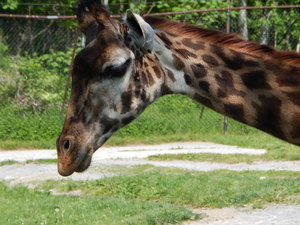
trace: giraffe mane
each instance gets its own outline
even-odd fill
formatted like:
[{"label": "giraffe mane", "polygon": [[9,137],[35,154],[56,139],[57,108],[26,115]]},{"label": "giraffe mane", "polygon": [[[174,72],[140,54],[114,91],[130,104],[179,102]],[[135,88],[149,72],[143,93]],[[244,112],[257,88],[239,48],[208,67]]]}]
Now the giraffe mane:
[{"label": "giraffe mane", "polygon": [[279,61],[294,65],[295,66],[300,67],[300,54],[292,51],[279,51],[272,47],[265,45],[261,45],[255,42],[248,41],[242,38],[238,35],[234,33],[232,34],[227,34],[221,31],[206,29],[184,23],[180,23],[168,20],[163,18],[148,16],[144,18],[153,28],[162,30],[172,34],[176,35],[180,34],[190,38],[196,38],[220,45],[225,46],[229,48],[255,56],[266,57],[270,59],[275,59]]}]

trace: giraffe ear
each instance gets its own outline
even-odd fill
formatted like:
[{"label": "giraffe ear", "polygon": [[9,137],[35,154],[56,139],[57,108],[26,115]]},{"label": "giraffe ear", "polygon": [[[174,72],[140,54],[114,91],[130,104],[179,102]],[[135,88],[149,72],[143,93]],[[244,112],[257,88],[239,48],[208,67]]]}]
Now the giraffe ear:
[{"label": "giraffe ear", "polygon": [[99,30],[104,29],[105,24],[109,17],[110,17],[109,13],[105,7],[103,6],[99,0],[81,0],[80,4],[78,6],[76,15],[81,32],[86,36],[86,45],[90,42],[94,39],[95,39],[99,31]]},{"label": "giraffe ear", "polygon": [[136,14],[131,10],[127,10],[125,18],[125,22],[129,28],[129,34],[131,34],[138,45],[146,50],[153,50],[154,36],[155,34],[153,29],[140,15]]}]

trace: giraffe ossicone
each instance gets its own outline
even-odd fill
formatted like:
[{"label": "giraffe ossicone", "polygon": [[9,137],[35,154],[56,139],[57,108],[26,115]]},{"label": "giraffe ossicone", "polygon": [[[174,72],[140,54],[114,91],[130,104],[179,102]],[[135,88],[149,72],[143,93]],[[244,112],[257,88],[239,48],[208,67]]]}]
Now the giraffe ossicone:
[{"label": "giraffe ossicone", "polygon": [[77,13],[78,22],[81,30],[87,38],[87,44],[74,59],[72,71],[72,87],[71,96],[63,128],[57,142],[58,164],[58,172],[65,177],[75,172],[81,172],[87,169],[91,162],[93,153],[111,137],[115,132],[131,122],[141,114],[143,110],[159,97],[168,94],[183,94],[218,112],[294,144],[300,145],[300,54],[293,52],[286,52],[278,51],[270,47],[246,41],[233,34],[229,35],[218,31],[208,30],[155,17],[142,17],[128,10],[122,22],[112,19],[106,9],[96,0],[85,0],[79,5]]}]

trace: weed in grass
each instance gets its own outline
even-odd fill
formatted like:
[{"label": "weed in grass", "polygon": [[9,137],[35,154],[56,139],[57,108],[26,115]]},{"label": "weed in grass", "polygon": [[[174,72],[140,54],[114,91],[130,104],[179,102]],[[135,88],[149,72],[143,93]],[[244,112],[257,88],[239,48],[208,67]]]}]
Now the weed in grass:
[{"label": "weed in grass", "polygon": [[67,225],[86,224],[104,225],[109,224],[113,225],[132,224],[162,224],[177,223],[189,219],[194,218],[195,214],[183,207],[175,206],[168,204],[141,201],[137,200],[127,200],[121,197],[97,196],[90,197],[66,196],[53,196],[48,193],[42,193],[22,187],[9,188],[0,182],[0,212],[1,210],[0,224],[63,224]]}]

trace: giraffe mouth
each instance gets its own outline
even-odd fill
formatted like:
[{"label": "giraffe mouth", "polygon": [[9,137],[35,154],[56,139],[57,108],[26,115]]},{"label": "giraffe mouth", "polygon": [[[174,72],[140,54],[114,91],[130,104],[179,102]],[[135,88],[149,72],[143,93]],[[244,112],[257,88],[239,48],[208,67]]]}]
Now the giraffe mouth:
[{"label": "giraffe mouth", "polygon": [[58,164],[58,171],[60,175],[65,176],[69,176],[73,174],[75,172],[83,172],[88,169],[91,164],[93,152],[94,152],[92,148],[88,150],[87,149],[86,153],[80,153],[74,158],[71,156],[68,157],[66,156],[59,157]]},{"label": "giraffe mouth", "polygon": [[[83,172],[88,169],[91,164],[92,159],[92,155],[87,154],[82,160],[80,164],[78,166],[76,170],[75,168],[75,172]],[[92,150],[91,152],[93,152]]]}]

